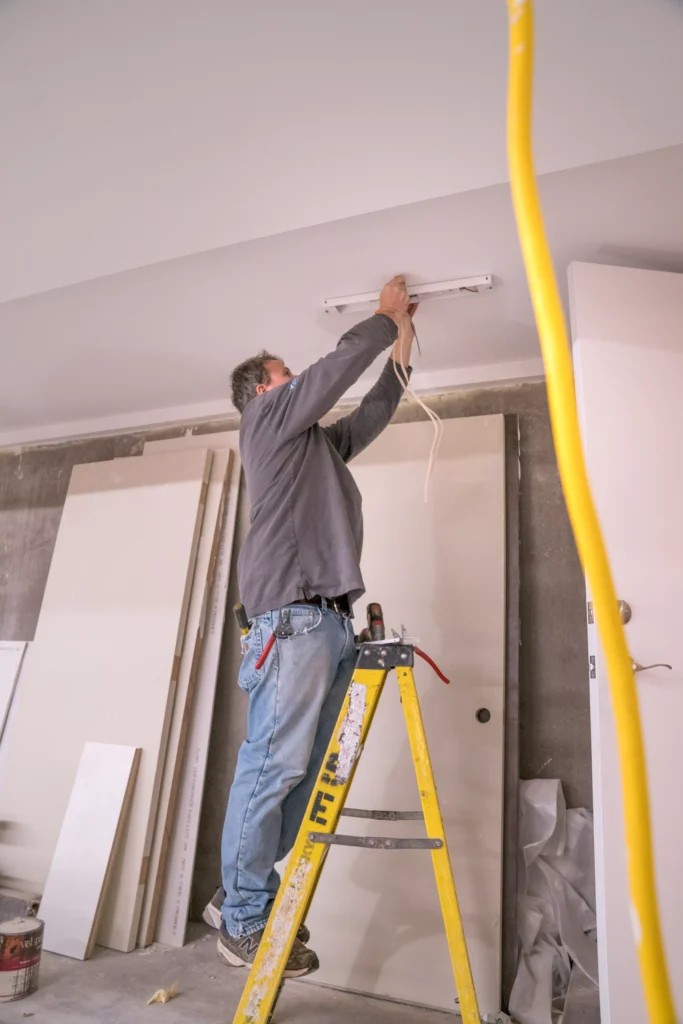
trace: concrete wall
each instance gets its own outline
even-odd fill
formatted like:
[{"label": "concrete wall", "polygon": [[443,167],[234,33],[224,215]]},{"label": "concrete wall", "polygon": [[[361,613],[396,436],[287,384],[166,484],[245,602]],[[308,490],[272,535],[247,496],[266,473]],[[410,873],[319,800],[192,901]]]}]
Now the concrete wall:
[{"label": "concrete wall", "polygon": [[[590,742],[584,585],[559,484],[548,419],[544,385],[522,384],[455,392],[430,400],[443,418],[501,413],[518,415],[520,438],[520,615],[521,629],[520,668],[520,777],[560,777],[570,806],[591,806]],[[40,449],[0,453],[0,639],[29,639],[33,637],[72,465],[139,453],[146,438],[179,435],[181,427],[167,430],[87,440]],[[195,875],[194,911],[198,911],[220,879],[219,841],[227,795],[244,726],[246,700],[234,684],[239,647],[231,621],[225,634]],[[396,419],[406,421],[423,415],[408,404],[400,408]],[[247,530],[245,502],[241,505],[238,535]],[[201,427],[201,431],[229,427],[235,424],[217,423]],[[230,600],[237,597],[234,578]]]}]

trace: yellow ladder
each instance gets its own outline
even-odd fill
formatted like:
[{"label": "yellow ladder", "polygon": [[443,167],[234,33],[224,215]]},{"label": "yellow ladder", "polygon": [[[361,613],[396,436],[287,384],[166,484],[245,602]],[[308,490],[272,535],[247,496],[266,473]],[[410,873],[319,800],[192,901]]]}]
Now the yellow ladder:
[{"label": "yellow ladder", "polygon": [[[383,637],[360,645],[357,665],[271,913],[232,1024],[270,1024],[283,983],[283,973],[298,930],[304,920],[331,845],[361,846],[373,850],[425,849],[431,852],[463,1024],[480,1024],[477,1001],[443,825],[413,673],[415,646],[404,639],[385,641],[380,612],[373,624],[373,635]],[[396,671],[423,812],[344,811],[345,800],[387,676],[392,669]],[[341,814],[381,820],[419,819],[425,822],[427,837],[410,839],[344,836],[335,832]]]}]

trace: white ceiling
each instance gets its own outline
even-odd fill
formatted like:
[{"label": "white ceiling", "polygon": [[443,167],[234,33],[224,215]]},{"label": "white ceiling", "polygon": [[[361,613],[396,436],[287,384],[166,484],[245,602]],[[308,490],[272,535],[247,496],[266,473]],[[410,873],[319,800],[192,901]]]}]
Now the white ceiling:
[{"label": "white ceiling", "polygon": [[[255,238],[505,182],[506,4],[499,0],[344,0],[343,4],[306,0],[65,0],[5,0],[0,6],[0,203],[0,299],[11,299]],[[544,173],[683,143],[683,4],[673,0],[537,0],[536,142],[538,170]],[[423,258],[407,245],[403,261],[423,277],[438,259],[425,240]],[[467,259],[449,247],[450,263],[477,269],[477,233],[467,241]],[[322,286],[304,260],[295,276],[311,296]],[[188,390],[203,392],[200,366],[189,366]],[[133,405],[142,399],[135,383],[121,401]],[[326,276],[324,290],[343,291],[342,281]],[[134,338],[119,338],[124,352],[138,344]],[[236,257],[222,254],[214,258],[223,267]]]},{"label": "white ceiling", "polygon": [[[417,366],[417,385],[426,388],[465,382],[528,376],[539,371],[537,340],[506,185],[496,186],[291,232],[166,262],[0,305],[2,372],[0,376],[0,445],[221,414],[229,410],[229,374],[235,363],[264,345],[281,352],[295,370],[329,349],[355,318],[328,316],[319,308],[322,298],[369,290],[399,270],[417,282],[491,272],[496,278],[493,291],[424,305],[417,318],[424,356]],[[565,288],[567,264],[574,259],[683,271],[683,145],[670,149],[548,175],[540,180],[543,206],[560,284]]]}]

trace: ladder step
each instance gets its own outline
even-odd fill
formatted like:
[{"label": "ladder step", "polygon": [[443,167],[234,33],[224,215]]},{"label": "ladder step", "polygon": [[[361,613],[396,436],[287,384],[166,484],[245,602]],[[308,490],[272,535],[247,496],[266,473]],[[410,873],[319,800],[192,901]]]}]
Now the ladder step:
[{"label": "ladder step", "polygon": [[417,849],[431,850],[444,848],[442,839],[418,838],[402,838],[386,837],[356,836],[332,833],[326,833],[310,832],[307,838],[312,842],[327,845],[336,845],[380,850]]},{"label": "ladder step", "polygon": [[341,811],[341,815],[344,816],[368,819],[392,821],[403,820],[415,820],[424,821],[424,815],[422,811],[392,811],[370,810],[346,808]]}]

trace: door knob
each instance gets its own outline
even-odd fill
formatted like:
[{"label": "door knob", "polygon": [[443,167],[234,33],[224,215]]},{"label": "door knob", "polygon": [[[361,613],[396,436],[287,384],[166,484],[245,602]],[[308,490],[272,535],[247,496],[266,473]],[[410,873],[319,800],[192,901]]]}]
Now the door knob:
[{"label": "door knob", "polygon": [[632,609],[628,602],[619,599],[618,604],[618,608],[622,624],[626,625],[632,620]]},{"label": "door knob", "polygon": [[672,670],[672,665],[663,663],[658,663],[644,666],[632,659],[632,669],[634,673],[637,673],[657,668]]}]

